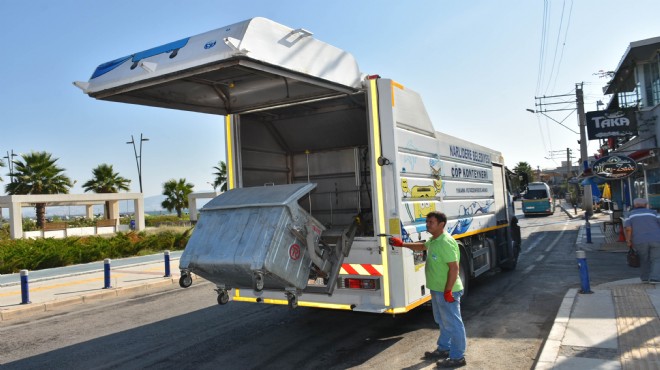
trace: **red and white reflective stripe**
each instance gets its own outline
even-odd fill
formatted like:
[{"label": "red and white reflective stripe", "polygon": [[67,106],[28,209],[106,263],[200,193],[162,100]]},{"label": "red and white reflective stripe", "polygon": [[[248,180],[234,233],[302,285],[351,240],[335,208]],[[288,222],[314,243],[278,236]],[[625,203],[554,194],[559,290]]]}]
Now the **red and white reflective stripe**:
[{"label": "red and white reflective stripe", "polygon": [[342,264],[341,268],[339,273],[343,275],[355,275],[378,276],[383,276],[383,265],[363,264]]}]

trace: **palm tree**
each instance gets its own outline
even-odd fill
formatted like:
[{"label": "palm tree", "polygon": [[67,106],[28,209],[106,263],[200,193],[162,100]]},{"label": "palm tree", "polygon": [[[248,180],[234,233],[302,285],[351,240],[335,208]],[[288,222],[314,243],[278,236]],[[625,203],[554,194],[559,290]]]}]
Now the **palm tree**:
[{"label": "palm tree", "polygon": [[533,182],[534,176],[534,172],[531,166],[526,162],[518,162],[514,168],[513,167],[513,172],[517,174],[519,180],[517,185],[522,191],[525,187],[527,182]]},{"label": "palm tree", "polygon": [[[2,160],[1,158],[0,161],[0,167],[5,167],[5,165],[3,161]],[[0,178],[0,182],[1,182],[3,181],[1,177]]]},{"label": "palm tree", "polygon": [[[44,194],[68,194],[69,190],[72,186],[72,182],[66,175],[62,174],[64,170],[56,165],[57,158],[52,158],[51,154],[44,151],[40,152],[33,152],[21,155],[21,159],[14,161],[14,168],[13,175],[14,181],[5,185],[5,191],[11,195]],[[38,226],[43,227],[45,220],[46,203],[37,203],[35,206]]]},{"label": "palm tree", "polygon": [[[113,171],[113,166],[103,163],[92,170],[93,178],[82,185],[85,192],[106,193],[117,193],[122,190],[126,191],[130,190],[129,185],[132,181],[121,176]],[[105,215],[107,219],[110,215],[109,202],[105,201]]]},{"label": "palm tree", "polygon": [[214,190],[218,187],[220,187],[220,190],[223,192],[227,191],[227,172],[226,163],[223,161],[219,161],[218,166],[212,168],[218,172],[213,173],[216,177],[213,184]]},{"label": "palm tree", "polygon": [[162,194],[166,196],[166,198],[161,204],[161,206],[169,211],[176,210],[178,218],[182,218],[182,209],[188,208],[188,196],[193,190],[194,185],[191,183],[187,183],[185,177],[178,180],[172,179],[163,184],[163,190]]}]

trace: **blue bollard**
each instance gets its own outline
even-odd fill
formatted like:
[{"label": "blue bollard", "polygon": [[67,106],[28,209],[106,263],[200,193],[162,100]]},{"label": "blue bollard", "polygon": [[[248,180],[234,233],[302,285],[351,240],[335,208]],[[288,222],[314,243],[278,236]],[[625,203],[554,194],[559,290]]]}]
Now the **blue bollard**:
[{"label": "blue bollard", "polygon": [[586,212],[585,215],[585,226],[587,239],[587,243],[590,244],[592,243],[591,233],[591,229],[589,221],[589,216]]},{"label": "blue bollard", "polygon": [[584,251],[578,250],[576,253],[581,282],[581,289],[578,293],[585,294],[589,294],[594,293],[590,290],[589,275],[588,268],[586,258],[586,252]]},{"label": "blue bollard", "polygon": [[105,259],[104,262],[104,285],[103,289],[108,289],[112,287],[111,284],[111,278],[110,271],[111,263],[111,259]]},{"label": "blue bollard", "polygon": [[21,292],[21,297],[22,299],[21,304],[30,304],[29,295],[28,270],[23,269],[25,270],[20,270]]},{"label": "blue bollard", "polygon": [[165,250],[164,253],[165,272],[164,278],[165,277],[171,277],[170,266],[170,252],[169,250]]}]

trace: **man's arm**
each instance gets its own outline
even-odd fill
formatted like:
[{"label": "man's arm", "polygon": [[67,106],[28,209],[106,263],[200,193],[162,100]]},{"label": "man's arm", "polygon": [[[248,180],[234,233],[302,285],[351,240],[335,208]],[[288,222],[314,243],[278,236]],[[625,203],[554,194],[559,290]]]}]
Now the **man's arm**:
[{"label": "man's arm", "polygon": [[630,226],[626,227],[624,227],[624,232],[627,245],[630,247],[632,246],[632,227]]},{"label": "man's arm", "polygon": [[419,251],[425,250],[427,249],[424,243],[418,242],[403,242],[401,238],[395,237],[390,237],[389,240],[389,244],[396,247],[403,247],[408,248],[412,250]]},{"label": "man's arm", "polygon": [[447,279],[447,280],[444,291],[451,291],[457,279],[459,272],[459,264],[458,260],[453,262],[449,262],[447,263],[449,268]]}]

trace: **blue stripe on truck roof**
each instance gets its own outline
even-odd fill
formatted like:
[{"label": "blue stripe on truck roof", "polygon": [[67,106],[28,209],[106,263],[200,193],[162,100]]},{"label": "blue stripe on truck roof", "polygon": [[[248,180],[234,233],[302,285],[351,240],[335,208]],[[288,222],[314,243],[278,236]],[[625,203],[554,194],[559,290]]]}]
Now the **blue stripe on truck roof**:
[{"label": "blue stripe on truck roof", "polygon": [[159,54],[171,52],[180,49],[186,45],[190,38],[186,38],[166,44],[127,56],[110,61],[102,64],[97,67],[92,76],[91,79],[93,79],[111,71],[128,60],[131,59],[133,63],[139,62],[139,61]]}]

